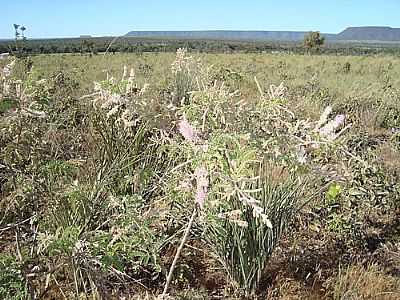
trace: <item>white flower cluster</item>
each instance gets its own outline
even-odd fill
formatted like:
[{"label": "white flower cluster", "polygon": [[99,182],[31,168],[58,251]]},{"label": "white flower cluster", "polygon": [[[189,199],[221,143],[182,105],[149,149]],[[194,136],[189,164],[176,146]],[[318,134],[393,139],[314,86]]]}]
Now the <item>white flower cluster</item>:
[{"label": "white flower cluster", "polygon": [[234,210],[227,212],[218,214],[217,216],[221,219],[225,219],[237,225],[237,226],[245,228],[248,227],[248,222],[241,219],[242,211],[240,210]]},{"label": "white flower cluster", "polygon": [[190,72],[191,71],[196,67],[200,67],[200,62],[199,60],[195,60],[192,56],[188,56],[187,53],[187,49],[183,48],[179,48],[176,53],[176,58],[172,64],[171,65],[171,69],[172,73],[176,75],[176,74],[181,72],[184,71]]},{"label": "white flower cluster", "polygon": [[281,82],[279,86],[275,86],[274,84],[271,84],[269,88],[268,95],[271,100],[277,99],[281,99],[285,97],[286,96],[287,88],[285,87],[283,82]]},{"label": "white flower cluster", "polygon": [[15,64],[15,60],[12,61],[4,67],[1,69],[0,70],[1,78],[4,79],[10,76],[12,72],[12,70]]},{"label": "white flower cluster", "polygon": [[[305,164],[307,161],[307,152],[320,147],[320,143],[329,143],[333,142],[346,130],[352,125],[350,124],[344,127],[345,119],[345,115],[341,114],[334,116],[336,117],[332,120],[329,119],[333,111],[332,106],[327,106],[321,115],[316,125],[312,128],[312,123],[305,122],[304,128],[306,128],[306,137],[298,147],[297,154],[297,161],[301,164]],[[319,136],[322,141],[319,142],[315,140],[315,133]]]},{"label": "white flower cluster", "polygon": [[4,96],[9,95],[11,87],[11,83],[9,79],[10,76],[12,72],[12,70],[15,64],[15,59],[8,64],[2,68],[0,68],[0,79],[1,83],[0,98],[2,98]]},{"label": "white flower cluster", "polygon": [[[125,87],[121,94],[112,92],[108,89],[103,87],[102,84],[95,82],[94,87],[95,93],[89,96],[94,96],[93,105],[95,107],[100,108],[106,112],[106,118],[117,117],[117,122],[121,122],[124,126],[125,129],[135,126],[139,120],[136,115],[133,108],[134,104],[138,104],[133,102],[132,97],[136,97],[137,98],[143,96],[149,88],[149,84],[145,84],[141,89],[135,84],[135,74],[133,69],[131,69],[129,77],[127,79],[127,69],[125,65],[121,82],[127,81],[125,83]],[[111,77],[107,81],[111,84],[115,84],[115,79]]]},{"label": "white flower cluster", "polygon": [[337,133],[337,130],[341,128],[344,124],[345,120],[345,116],[340,114],[336,116],[333,120],[328,121],[329,117],[332,113],[332,107],[328,106],[321,115],[319,120],[315,128],[315,131],[317,131],[321,137],[329,141],[332,141],[336,139],[341,133]]},{"label": "white flower cluster", "polygon": [[273,228],[273,226],[268,216],[264,213],[264,209],[258,205],[260,201],[251,196],[239,189],[237,189],[239,196],[240,201],[248,206],[252,209],[253,213],[253,217],[258,218],[262,221],[261,222],[271,229]]},{"label": "white flower cluster", "polygon": [[187,50],[184,48],[179,48],[176,53],[176,58],[172,64],[171,67],[172,73],[175,74],[182,71],[187,64],[187,62],[191,60],[192,58],[192,57],[185,55],[187,54]]}]

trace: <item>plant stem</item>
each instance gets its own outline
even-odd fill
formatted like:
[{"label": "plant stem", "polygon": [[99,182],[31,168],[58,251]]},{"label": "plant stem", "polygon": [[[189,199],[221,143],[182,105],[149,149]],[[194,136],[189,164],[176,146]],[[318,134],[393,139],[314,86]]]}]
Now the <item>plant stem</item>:
[{"label": "plant stem", "polygon": [[187,240],[196,215],[197,213],[197,208],[196,206],[193,210],[192,214],[186,229],[183,237],[175,255],[174,259],[170,268],[164,288],[161,298],[162,300],[165,297],[170,283],[172,279],[173,273],[182,250]]}]

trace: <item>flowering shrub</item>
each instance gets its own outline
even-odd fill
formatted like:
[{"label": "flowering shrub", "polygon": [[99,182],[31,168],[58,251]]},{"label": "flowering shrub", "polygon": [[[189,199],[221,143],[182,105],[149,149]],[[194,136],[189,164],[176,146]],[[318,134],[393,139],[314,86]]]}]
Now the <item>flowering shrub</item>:
[{"label": "flowering shrub", "polygon": [[[183,162],[171,177],[167,190],[172,191],[171,197],[181,192],[182,201],[194,200],[202,208],[199,223],[203,229],[205,241],[225,268],[232,282],[247,294],[251,294],[255,292],[263,270],[282,233],[296,213],[311,195],[303,190],[307,185],[299,179],[298,172],[303,172],[303,178],[307,169],[300,170],[302,165],[321,167],[318,152],[325,151],[325,155],[330,156],[336,155],[337,141],[346,129],[343,115],[338,115],[334,120],[330,120],[332,109],[328,107],[317,122],[297,119],[294,114],[285,106],[285,89],[282,85],[270,87],[267,96],[260,90],[260,100],[254,104],[241,99],[238,91],[230,92],[223,82],[209,82],[210,78],[201,73],[196,79],[198,89],[191,91],[189,100],[182,103],[176,110],[182,117],[178,124],[178,129],[184,141],[173,139],[169,145],[173,151],[180,151]],[[279,173],[277,182],[273,182],[267,173],[275,170],[277,165],[291,174],[285,177]],[[185,61],[180,50],[177,60]]]}]

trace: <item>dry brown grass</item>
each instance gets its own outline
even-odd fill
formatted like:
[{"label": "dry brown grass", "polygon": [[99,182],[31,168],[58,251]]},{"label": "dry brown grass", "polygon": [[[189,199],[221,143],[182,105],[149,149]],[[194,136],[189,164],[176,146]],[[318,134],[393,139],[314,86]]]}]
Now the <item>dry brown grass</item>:
[{"label": "dry brown grass", "polygon": [[378,156],[386,168],[390,171],[396,171],[400,170],[400,153],[391,147],[390,144],[382,144],[378,149]]},{"label": "dry brown grass", "polygon": [[359,266],[354,266],[342,271],[332,283],[333,285],[333,299],[361,300],[363,299],[390,300],[400,299],[400,279],[386,274],[379,269],[376,265],[371,265],[366,268]]}]

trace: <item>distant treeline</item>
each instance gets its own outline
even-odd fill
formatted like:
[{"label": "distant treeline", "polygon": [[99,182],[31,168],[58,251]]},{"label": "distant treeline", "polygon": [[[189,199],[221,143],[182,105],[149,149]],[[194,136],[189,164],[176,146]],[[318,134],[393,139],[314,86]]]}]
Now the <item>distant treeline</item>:
[{"label": "distant treeline", "polygon": [[[282,51],[291,53],[302,54],[306,52],[301,42],[260,42],[216,40],[166,39],[126,37],[121,37],[116,39],[112,37],[104,37],[94,38],[86,37],[84,38],[42,39],[34,39],[16,43],[12,40],[0,41],[0,53],[11,52],[28,54],[29,55],[40,54],[63,53],[88,53],[93,54],[103,53],[107,51],[111,53],[122,52],[136,53],[151,52],[174,52],[179,48],[183,47],[193,51],[212,53],[260,53],[267,52]],[[318,51],[323,54],[340,55],[371,55],[383,53],[386,54],[400,54],[400,44],[344,43],[340,42],[327,44]]]}]

